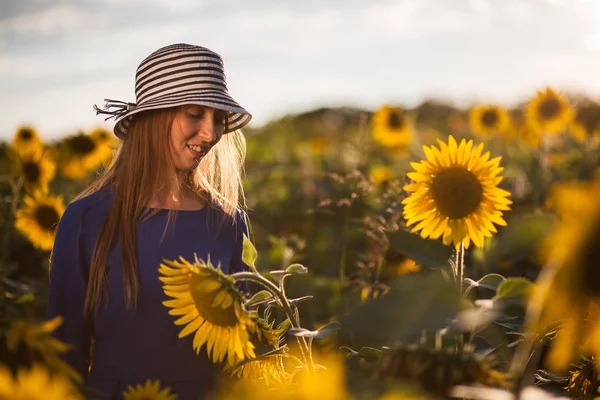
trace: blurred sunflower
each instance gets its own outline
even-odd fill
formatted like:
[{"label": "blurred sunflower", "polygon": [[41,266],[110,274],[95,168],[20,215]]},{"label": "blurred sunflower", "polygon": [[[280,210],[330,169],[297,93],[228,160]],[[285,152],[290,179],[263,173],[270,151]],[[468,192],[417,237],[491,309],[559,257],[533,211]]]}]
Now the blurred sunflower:
[{"label": "blurred sunflower", "polygon": [[134,386],[133,385],[129,385],[122,394],[124,400],[176,400],[177,396],[171,392],[171,388],[166,388],[161,391],[161,386],[158,380],[153,381],[149,379],[147,379],[144,385],[138,384]]},{"label": "blurred sunflower", "polygon": [[45,250],[51,250],[54,242],[55,234],[59,221],[65,209],[62,196],[54,196],[46,194],[37,189],[32,195],[25,196],[23,201],[24,205],[16,211],[15,227],[21,233],[36,247]]},{"label": "blurred sunflower", "polygon": [[23,126],[18,128],[12,141],[12,145],[17,154],[21,156],[28,154],[28,153],[38,151],[43,149],[43,145],[41,140],[36,132],[33,127],[29,126]]},{"label": "blurred sunflower", "polygon": [[404,260],[400,262],[389,266],[391,274],[394,276],[398,276],[405,275],[411,273],[418,272],[421,270],[421,266],[419,265],[413,260],[409,258],[405,258]]},{"label": "blurred sunflower", "polygon": [[473,107],[470,111],[469,116],[470,127],[474,134],[484,137],[491,137],[498,134],[503,135],[510,131],[511,123],[511,117],[507,110],[501,107],[493,105],[482,105]]},{"label": "blurred sunflower", "polygon": [[16,151],[12,147],[6,143],[0,143],[0,175],[8,175],[13,176],[17,174],[19,169],[20,158]]},{"label": "blurred sunflower", "polygon": [[274,381],[281,383],[286,372],[281,367],[280,362],[282,355],[273,352],[279,348],[283,339],[282,334],[286,329],[280,327],[273,329],[273,322],[269,323],[264,319],[257,319],[255,326],[251,330],[250,340],[255,348],[255,352],[257,355],[256,359],[239,360],[242,364],[233,368],[232,371],[233,375],[246,379],[257,380],[262,380],[268,385]]},{"label": "blurred sunflower", "polygon": [[19,346],[24,345],[27,349],[28,354],[34,353],[42,358],[46,365],[66,376],[81,383],[82,379],[77,372],[60,358],[60,354],[70,350],[70,346],[58,340],[51,335],[54,330],[62,324],[63,320],[61,316],[57,317],[39,324],[33,324],[21,319],[14,321],[7,330],[5,335],[7,349],[11,352],[17,352]]},{"label": "blurred sunflower", "polygon": [[54,178],[56,167],[56,165],[49,157],[45,156],[42,150],[38,148],[38,150],[30,152],[21,156],[19,166],[19,175],[24,178],[24,187],[30,191],[39,188],[44,192],[48,192],[48,183]]},{"label": "blurred sunflower", "polygon": [[113,149],[105,143],[97,141],[90,135],[79,133],[65,138],[60,147],[60,163],[61,173],[66,177],[70,179],[80,179],[84,177],[91,171],[109,161],[112,156]]},{"label": "blurred sunflower", "polygon": [[523,120],[514,126],[514,132],[512,135],[520,140],[528,146],[532,148],[538,148],[541,146],[542,136],[541,131],[535,129],[525,122]]},{"label": "blurred sunflower", "polygon": [[462,134],[466,130],[467,126],[466,118],[460,111],[454,110],[449,113],[446,123],[449,130],[454,133]]},{"label": "blurred sunflower", "polygon": [[330,142],[327,138],[323,137],[318,137],[311,139],[309,142],[309,146],[312,154],[317,155],[322,155],[330,146]]},{"label": "blurred sunflower", "polygon": [[472,241],[478,247],[483,247],[485,237],[490,237],[497,231],[493,224],[506,225],[502,211],[510,210],[511,201],[507,198],[511,193],[497,187],[503,178],[497,175],[504,169],[499,166],[501,156],[490,160],[490,152],[481,155],[483,143],[473,149],[473,141],[462,140],[459,147],[453,136],[449,136],[448,144],[438,140],[440,148],[423,146],[427,160],[411,164],[415,171],[407,173],[407,177],[415,182],[404,186],[404,190],[413,193],[402,201],[407,227],[418,223],[411,232],[421,231],[421,237],[426,238],[437,239],[442,235],[444,244],[448,245],[453,242],[458,249],[462,241],[467,249]]},{"label": "blurred sunflower", "polygon": [[392,170],[389,166],[381,165],[375,165],[370,168],[369,177],[375,185],[380,185],[391,180],[393,178],[393,174]]},{"label": "blurred sunflower", "polygon": [[5,365],[0,364],[0,399],[11,399],[16,392],[16,384],[15,386],[13,375],[9,369]]},{"label": "blurred sunflower", "polygon": [[385,147],[390,148],[407,147],[411,142],[413,134],[413,130],[411,122],[405,112],[400,108],[396,108],[384,105],[372,116],[372,134],[375,141]]},{"label": "blurred sunflower", "polygon": [[90,137],[100,146],[104,145],[108,146],[112,148],[116,147],[117,143],[117,139],[113,134],[106,130],[101,128],[96,128],[90,132]]},{"label": "blurred sunflower", "polygon": [[163,283],[163,290],[165,294],[173,299],[163,302],[166,307],[171,308],[168,314],[182,316],[175,321],[175,325],[186,325],[178,336],[182,338],[194,332],[193,347],[198,354],[203,345],[207,345],[207,354],[216,363],[221,362],[226,359],[226,367],[233,367],[241,360],[255,357],[254,346],[250,340],[249,332],[256,328],[250,314],[243,306],[243,294],[238,290],[232,277],[224,274],[219,267],[215,267],[210,263],[210,259],[206,262],[197,259],[193,265],[181,257],[179,261],[166,261],[160,265],[159,272],[165,276],[158,277]]},{"label": "blurred sunflower", "polygon": [[254,381],[250,380],[246,380],[242,381],[232,389],[228,395],[224,396],[225,399],[236,400],[268,399],[273,398],[281,400],[312,400],[317,399],[340,400],[350,400],[354,398],[347,390],[346,385],[344,365],[342,361],[332,355],[318,363],[321,366],[308,374],[305,370],[299,370],[295,373],[293,381],[290,383],[275,387],[258,384]]},{"label": "blurred sunflower", "polygon": [[536,129],[545,133],[558,133],[567,127],[570,123],[573,117],[574,112],[565,96],[560,93],[555,91],[550,88],[546,88],[545,91],[538,91],[536,96],[531,99],[526,109],[526,122]]},{"label": "blurred sunflower", "polygon": [[13,400],[77,400],[82,399],[81,395],[76,391],[67,379],[61,376],[51,376],[45,368],[35,363],[30,370],[22,368],[18,370],[16,380],[12,375],[8,369],[0,365],[0,399]]},{"label": "blurred sunflower", "polygon": [[561,324],[548,357],[548,366],[555,371],[563,371],[582,354],[590,354],[596,357],[597,368],[600,368],[600,294],[600,271],[598,264],[600,245],[600,175],[588,183],[566,183],[556,186],[551,193],[551,204],[559,217],[560,223],[544,243],[543,252],[547,262],[536,286],[531,302],[534,306],[541,307],[542,313],[537,325],[531,328],[543,332],[557,323]]},{"label": "blurred sunflower", "polygon": [[587,138],[591,138],[596,142],[600,141],[600,104],[593,102],[587,102],[577,107],[575,117],[571,125],[570,130],[573,137],[580,142],[585,142]]}]

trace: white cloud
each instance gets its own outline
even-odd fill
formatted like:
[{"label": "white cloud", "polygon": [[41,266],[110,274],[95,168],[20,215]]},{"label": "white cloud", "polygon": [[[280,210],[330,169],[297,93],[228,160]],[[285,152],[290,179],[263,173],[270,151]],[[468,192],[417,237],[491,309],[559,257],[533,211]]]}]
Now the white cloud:
[{"label": "white cloud", "polygon": [[589,35],[585,38],[585,44],[588,50],[592,52],[596,52],[600,51],[600,31],[599,31]]},{"label": "white cloud", "polygon": [[60,34],[71,33],[103,25],[107,22],[105,16],[96,13],[88,12],[76,7],[63,5],[59,5],[36,13],[17,16],[0,21],[0,35],[8,35],[12,34],[21,35],[29,35],[43,37],[54,36]]}]

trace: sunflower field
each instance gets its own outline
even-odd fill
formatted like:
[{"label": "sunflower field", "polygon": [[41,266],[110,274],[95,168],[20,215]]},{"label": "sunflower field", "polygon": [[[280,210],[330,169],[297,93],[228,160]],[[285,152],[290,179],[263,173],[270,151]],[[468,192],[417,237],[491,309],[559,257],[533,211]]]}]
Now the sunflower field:
[{"label": "sunflower field", "polygon": [[[212,399],[373,399],[600,399],[600,104],[587,98],[568,96],[555,88],[542,88],[523,104],[509,109],[497,104],[477,104],[466,110],[439,101],[428,101],[412,109],[388,103],[373,111],[351,108],[319,109],[274,120],[261,127],[246,129],[247,149],[245,182],[251,236],[244,239],[243,258],[249,270],[227,276],[208,259],[166,261],[157,267],[165,296],[165,312],[177,317],[181,337],[193,334],[194,350],[206,347],[208,356],[231,378]],[[70,347],[51,336],[62,319],[45,320],[49,261],[54,234],[66,204],[94,180],[111,159],[117,138],[103,129],[72,134],[52,143],[44,143],[33,126],[20,126],[0,150],[0,399],[81,399],[80,376],[60,358]],[[149,381],[123,391],[123,399],[177,399],[160,381]],[[247,283],[249,292],[239,291],[241,282]]]}]

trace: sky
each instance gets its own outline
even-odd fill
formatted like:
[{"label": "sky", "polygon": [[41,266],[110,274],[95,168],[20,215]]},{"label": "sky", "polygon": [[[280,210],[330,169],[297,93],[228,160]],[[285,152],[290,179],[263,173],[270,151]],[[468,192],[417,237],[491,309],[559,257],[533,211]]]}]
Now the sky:
[{"label": "sky", "polygon": [[443,99],[463,107],[477,102],[496,103],[508,106],[520,103],[547,84],[562,91],[584,94],[597,99],[600,91],[600,0],[217,0],[103,0],[99,1],[21,0],[0,0],[0,140],[9,140],[20,124],[32,124],[46,141],[98,126],[112,128],[113,122],[106,123],[91,109],[95,103],[102,107],[106,98],[135,102],[134,77],[138,64],[154,50],[172,43],[199,44],[220,53],[224,59],[229,93],[253,115],[251,126],[257,127],[275,118],[324,106],[351,106],[375,109],[384,103],[412,107],[427,99]]}]

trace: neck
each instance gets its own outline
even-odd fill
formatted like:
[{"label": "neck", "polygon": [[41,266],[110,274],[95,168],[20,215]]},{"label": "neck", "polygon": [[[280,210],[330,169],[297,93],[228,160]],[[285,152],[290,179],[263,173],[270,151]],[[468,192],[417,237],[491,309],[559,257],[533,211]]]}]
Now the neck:
[{"label": "neck", "polygon": [[160,208],[182,210],[191,210],[203,208],[206,204],[199,195],[186,184],[179,186],[179,190],[175,191],[173,190],[165,196],[154,196],[150,202],[148,207],[155,208]]}]

